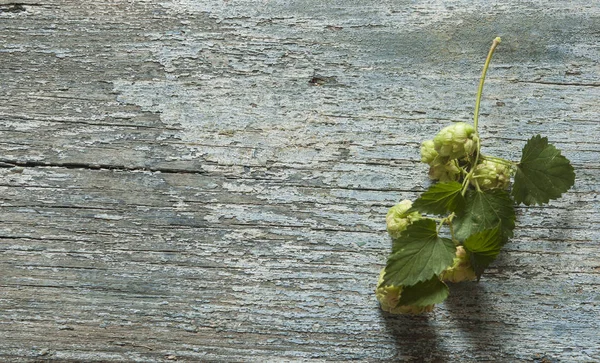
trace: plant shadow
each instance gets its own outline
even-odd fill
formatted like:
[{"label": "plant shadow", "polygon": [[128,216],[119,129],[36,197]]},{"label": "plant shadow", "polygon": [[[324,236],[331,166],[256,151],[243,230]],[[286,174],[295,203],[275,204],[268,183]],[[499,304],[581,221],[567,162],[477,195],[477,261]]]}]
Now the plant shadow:
[{"label": "plant shadow", "polygon": [[387,329],[395,338],[397,352],[393,360],[395,362],[417,362],[440,363],[448,361],[444,357],[444,353],[440,351],[439,341],[434,324],[435,317],[434,313],[429,313],[422,315],[396,315],[387,313],[382,311],[381,313],[384,319]]},{"label": "plant shadow", "polygon": [[503,336],[509,336],[513,327],[505,323],[509,317],[502,317],[500,312],[494,308],[494,302],[490,300],[490,294],[485,292],[485,284],[479,283],[464,282],[450,285],[451,294],[445,303],[446,310],[449,315],[448,321],[456,330],[455,334],[463,347],[463,358],[475,361],[488,361],[497,359],[506,353],[505,340],[498,336],[498,331],[502,331]]},{"label": "plant shadow", "polygon": [[396,354],[392,362],[423,362],[436,363],[456,361],[481,362],[491,362],[500,359],[514,359],[514,356],[507,353],[504,341],[498,334],[498,324],[502,325],[501,332],[511,335],[512,325],[503,323],[507,317],[499,316],[500,312],[494,309],[494,301],[487,296],[484,284],[474,283],[459,283],[450,285],[451,292],[449,297],[444,304],[437,307],[434,312],[421,315],[394,315],[382,312],[387,330],[394,336],[396,345]]}]

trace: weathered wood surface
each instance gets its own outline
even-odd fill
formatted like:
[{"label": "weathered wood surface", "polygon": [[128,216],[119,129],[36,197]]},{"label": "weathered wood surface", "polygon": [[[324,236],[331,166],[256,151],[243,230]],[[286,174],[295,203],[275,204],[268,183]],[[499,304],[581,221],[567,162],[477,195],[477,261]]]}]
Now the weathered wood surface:
[{"label": "weathered wood surface", "polygon": [[[334,1],[216,0],[114,1],[28,0],[18,4],[0,0],[0,312],[0,360],[10,362],[45,361],[293,361],[297,360],[422,361],[544,361],[585,362],[600,361],[599,161],[600,139],[600,4],[596,1]],[[471,121],[477,80],[491,40],[498,35],[504,38],[492,65],[483,100],[481,126],[486,152],[517,160],[525,139],[538,132],[549,137],[577,167],[576,187],[548,207],[518,208],[518,226],[515,237],[480,283],[451,286],[451,297],[431,314],[417,317],[382,315],[372,292],[390,245],[383,226],[386,209],[402,198],[413,198],[428,185],[424,166],[418,163],[418,144],[452,120]]]}]

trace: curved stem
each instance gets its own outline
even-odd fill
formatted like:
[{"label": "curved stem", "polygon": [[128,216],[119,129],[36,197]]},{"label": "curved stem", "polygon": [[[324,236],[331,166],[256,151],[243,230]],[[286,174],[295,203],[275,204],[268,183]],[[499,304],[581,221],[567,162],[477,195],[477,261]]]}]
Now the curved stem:
[{"label": "curved stem", "polygon": [[480,104],[485,79],[488,68],[493,54],[496,48],[501,41],[501,37],[496,37],[493,41],[485,62],[480,81],[478,89],[475,108],[474,115],[474,124],[475,134],[478,135],[478,123]]},{"label": "curved stem", "polygon": [[444,224],[448,224],[450,227],[452,235],[453,234],[451,222],[455,215],[454,211],[453,213],[452,213],[446,217],[441,219],[435,218],[431,218],[438,221],[439,223],[437,230],[438,235],[440,231]]},{"label": "curved stem", "polygon": [[448,218],[447,223],[449,227],[450,232],[452,241],[456,244],[454,245],[459,245],[459,241],[456,239],[453,226],[452,221],[455,215],[455,213],[452,213]]},{"label": "curved stem", "polygon": [[[471,178],[475,168],[478,163],[481,152],[481,145],[479,136],[478,131],[478,126],[479,112],[481,100],[486,74],[490,64],[492,56],[496,48],[501,42],[501,37],[496,37],[493,41],[485,62],[484,65],[477,93],[474,114],[474,129],[475,137],[477,144],[476,150],[475,161],[465,179],[461,193],[464,197],[468,187],[468,183]],[[476,187],[479,191],[479,187],[476,181]]]},{"label": "curved stem", "polygon": [[436,231],[439,236],[440,231],[443,226],[445,222],[445,219],[443,219],[439,224],[437,228],[437,231]]},{"label": "curved stem", "polygon": [[465,195],[468,188],[469,182],[470,179],[473,173],[473,169],[471,169],[471,170],[465,177],[462,183],[462,187],[461,194],[463,196]]},{"label": "curved stem", "polygon": [[484,160],[489,160],[511,167],[516,167],[517,165],[518,164],[509,160],[497,157],[486,155],[481,155],[481,158]]}]

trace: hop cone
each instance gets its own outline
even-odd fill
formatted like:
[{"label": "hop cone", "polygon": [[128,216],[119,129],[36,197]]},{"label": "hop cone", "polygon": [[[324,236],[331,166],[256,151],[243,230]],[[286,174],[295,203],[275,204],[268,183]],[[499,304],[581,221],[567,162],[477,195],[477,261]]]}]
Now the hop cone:
[{"label": "hop cone", "polygon": [[474,186],[476,182],[482,190],[484,190],[497,188],[504,189],[508,188],[510,181],[510,174],[511,170],[508,166],[489,160],[485,160],[476,166],[473,174],[474,178],[470,181]]},{"label": "hop cone", "polygon": [[429,175],[430,179],[434,180],[438,180],[442,182],[454,181],[458,181],[460,179],[461,173],[456,160],[451,160],[444,164],[435,164],[430,166]]},{"label": "hop cone", "polygon": [[382,310],[394,314],[418,314],[424,312],[429,312],[433,310],[434,305],[420,306],[407,305],[403,306],[398,306],[398,304],[402,290],[402,286],[387,285],[383,285],[383,282],[385,273],[385,269],[382,269],[379,278],[378,285],[375,291],[377,299],[379,302]]},{"label": "hop cone", "polygon": [[438,156],[439,155],[437,151],[435,150],[434,141],[432,140],[428,140],[424,142],[423,142],[421,146],[421,162],[431,165]]},{"label": "hop cone", "polygon": [[406,213],[412,206],[412,202],[409,200],[404,200],[397,204],[389,210],[386,216],[386,226],[388,233],[392,239],[398,238],[403,230],[404,231],[413,222],[422,218],[421,213],[414,211],[416,212]]},{"label": "hop cone", "polygon": [[474,281],[477,277],[470,263],[468,254],[462,246],[458,246],[456,249],[456,256],[453,261],[453,265],[447,269],[441,274],[440,278],[444,281],[453,282],[453,283],[465,281]]},{"label": "hop cone", "polygon": [[434,180],[438,180],[442,182],[453,181],[459,180],[461,173],[456,160],[451,160],[447,157],[440,156],[435,148],[435,144],[433,140],[427,140],[421,144],[421,161],[430,165],[429,174],[430,179]]},{"label": "hop cone", "polygon": [[467,124],[463,122],[459,122],[444,128],[435,136],[433,140],[435,149],[440,156],[452,159],[459,159],[474,152],[476,148],[475,130],[472,125]]}]

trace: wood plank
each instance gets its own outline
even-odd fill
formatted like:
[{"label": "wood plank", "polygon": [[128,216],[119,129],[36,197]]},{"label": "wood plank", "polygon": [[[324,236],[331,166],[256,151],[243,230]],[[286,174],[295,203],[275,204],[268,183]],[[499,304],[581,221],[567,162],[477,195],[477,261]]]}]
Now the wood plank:
[{"label": "wood plank", "polygon": [[[47,361],[346,361],[585,362],[600,361],[598,288],[600,284],[599,122],[600,76],[599,40],[600,6],[592,1],[503,2],[494,4],[463,1],[261,1],[101,1],[0,1],[0,360],[14,362]],[[491,40],[499,35],[504,39],[494,58],[482,102],[481,131],[486,152],[517,160],[526,139],[536,133],[548,136],[576,166],[577,183],[563,198],[545,207],[519,207],[515,236],[479,284],[453,284],[449,299],[424,316],[390,316],[381,312],[372,291],[390,246],[385,231],[384,213],[399,199],[413,199],[429,185],[425,166],[419,163],[419,144],[452,121],[471,121],[477,80]]]}]

